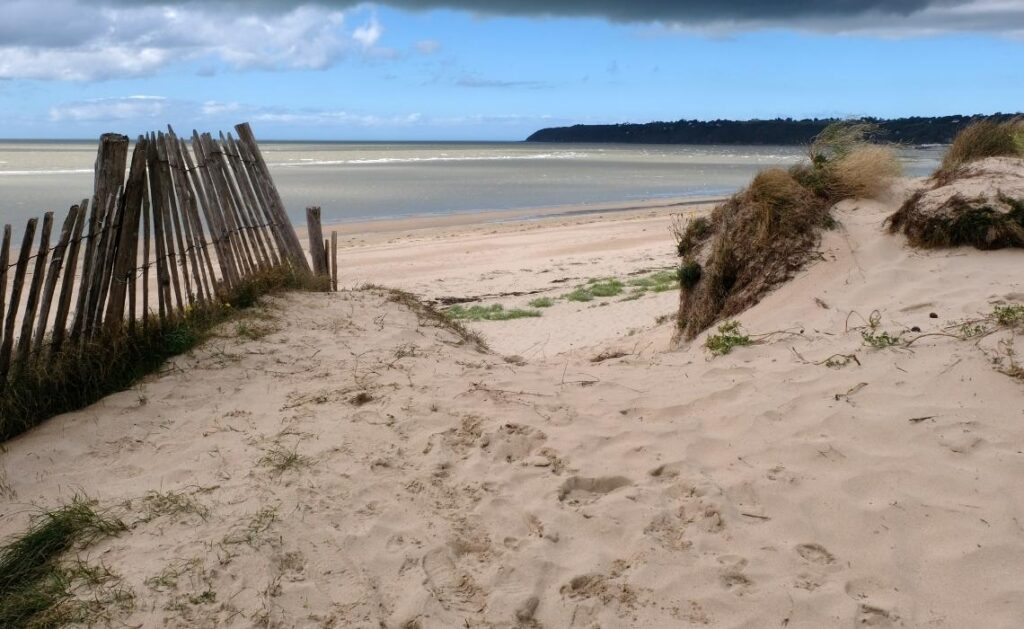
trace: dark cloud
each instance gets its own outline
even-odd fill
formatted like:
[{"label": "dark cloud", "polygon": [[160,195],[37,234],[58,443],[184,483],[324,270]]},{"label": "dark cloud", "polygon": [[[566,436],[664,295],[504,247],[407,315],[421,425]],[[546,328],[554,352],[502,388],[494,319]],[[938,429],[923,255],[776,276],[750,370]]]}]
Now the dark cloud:
[{"label": "dark cloud", "polygon": [[704,22],[713,21],[753,21],[810,17],[837,17],[879,13],[898,15],[908,15],[937,2],[925,0],[688,0],[469,0],[386,0],[383,4],[408,9],[418,9],[444,7],[491,14],[517,15],[588,16],[624,21]]},{"label": "dark cloud", "polygon": [[[377,4],[410,10],[446,8],[495,15],[592,17],[631,22],[694,22],[701,23],[726,21],[753,22],[808,18],[841,18],[873,14],[878,15],[907,16],[934,6],[951,6],[969,3],[953,0],[626,0],[378,0]],[[251,0],[243,3],[236,0],[222,0],[222,3],[233,3],[240,7],[271,9],[282,9],[310,3],[346,8],[366,3],[360,0],[307,0],[303,2],[291,2],[284,0]],[[196,0],[182,1],[148,0],[152,4],[185,4]],[[138,0],[117,0],[123,4],[139,4]],[[110,0],[92,0],[103,5]]]}]

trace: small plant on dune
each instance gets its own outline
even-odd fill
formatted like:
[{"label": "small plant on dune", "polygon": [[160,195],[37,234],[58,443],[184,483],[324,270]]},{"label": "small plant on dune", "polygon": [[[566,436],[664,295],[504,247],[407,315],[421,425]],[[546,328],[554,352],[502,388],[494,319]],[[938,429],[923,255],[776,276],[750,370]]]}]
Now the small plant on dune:
[{"label": "small plant on dune", "polygon": [[1000,122],[990,119],[983,119],[972,123],[959,132],[945,154],[940,168],[936,173],[936,178],[940,181],[947,181],[955,176],[962,167],[971,162],[990,157],[1013,156],[1019,157],[1024,156],[1024,120],[1017,118]]},{"label": "small plant on dune", "polygon": [[310,461],[306,456],[299,454],[297,446],[295,448],[289,449],[280,444],[275,444],[265,452],[264,456],[258,460],[258,464],[271,470],[277,474],[282,474],[287,471],[297,469],[309,465]]},{"label": "small plant on dune", "polygon": [[[73,623],[92,624],[109,604],[129,605],[134,599],[129,590],[107,587],[104,592],[95,592],[94,587],[108,585],[116,576],[101,568],[79,562],[63,563],[61,558],[71,550],[82,550],[104,538],[116,535],[127,529],[122,522],[97,512],[93,502],[77,496],[70,504],[35,517],[27,532],[6,542],[0,549],[0,626],[13,629],[62,626]],[[91,591],[91,600],[79,599],[74,592],[81,584]]]},{"label": "small plant on dune", "polygon": [[554,305],[554,300],[548,297],[542,297],[531,300],[528,305],[533,308],[546,308],[550,307]]},{"label": "small plant on dune", "polygon": [[885,331],[879,332],[872,330],[864,330],[860,333],[865,344],[876,349],[883,349],[897,345],[902,342],[902,333],[895,335]]},{"label": "small plant on dune", "polygon": [[904,332],[894,335],[886,331],[880,331],[882,316],[881,312],[875,310],[869,315],[866,328],[861,331],[862,338],[865,345],[878,349],[882,349],[894,346],[902,343]]},{"label": "small plant on dune", "polygon": [[738,347],[751,346],[753,342],[749,335],[744,333],[739,322],[732,320],[724,323],[718,326],[718,334],[708,336],[705,342],[705,346],[713,355],[718,356],[729,354],[734,348]]},{"label": "small plant on dune", "polygon": [[1009,305],[998,305],[994,307],[992,316],[1000,326],[1009,327],[1015,327],[1024,326],[1024,304],[1011,304]]},{"label": "small plant on dune", "polygon": [[450,319],[459,320],[482,321],[499,321],[542,316],[538,310],[520,309],[516,308],[507,310],[499,304],[489,306],[483,306],[475,305],[468,308],[460,305],[452,306],[445,311],[445,315]]}]

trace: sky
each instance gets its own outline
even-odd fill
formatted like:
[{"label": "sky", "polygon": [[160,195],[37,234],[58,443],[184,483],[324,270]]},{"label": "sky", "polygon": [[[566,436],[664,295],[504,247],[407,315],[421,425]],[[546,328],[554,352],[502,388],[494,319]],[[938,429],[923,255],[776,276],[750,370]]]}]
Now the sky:
[{"label": "sky", "polygon": [[110,130],[133,135],[172,124],[180,131],[229,129],[235,122],[250,121],[260,139],[339,140],[520,140],[539,128],[580,123],[641,122],[684,119],[940,115],[1024,111],[1024,0],[472,0],[394,0],[373,4],[336,0],[308,2],[221,0],[0,0],[0,138],[92,138]]}]

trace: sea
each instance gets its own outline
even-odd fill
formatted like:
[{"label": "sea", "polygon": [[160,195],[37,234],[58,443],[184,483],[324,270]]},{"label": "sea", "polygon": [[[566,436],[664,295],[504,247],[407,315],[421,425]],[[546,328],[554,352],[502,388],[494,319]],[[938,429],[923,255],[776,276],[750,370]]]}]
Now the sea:
[{"label": "sea", "polygon": [[[364,143],[336,142],[264,142],[260,145],[290,216],[296,224],[304,224],[305,206],[320,205],[324,222],[347,222],[377,219],[658,199],[663,198],[725,196],[745,185],[760,169],[793,164],[805,156],[802,147],[752,146],[622,145],[452,142]],[[0,224],[9,223],[19,232],[27,219],[55,209],[59,221],[69,206],[91,194],[96,141],[0,141]],[[925,176],[938,166],[944,146],[902,147],[899,152],[908,176]]]}]

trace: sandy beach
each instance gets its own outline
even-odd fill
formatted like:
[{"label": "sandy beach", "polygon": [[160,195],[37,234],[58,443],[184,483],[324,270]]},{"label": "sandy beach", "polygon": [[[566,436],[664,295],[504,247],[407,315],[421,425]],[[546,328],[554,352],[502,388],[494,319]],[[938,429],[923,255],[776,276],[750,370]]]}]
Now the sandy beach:
[{"label": "sandy beach", "polygon": [[[129,530],[92,546],[84,558],[107,566],[132,593],[131,605],[110,605],[110,624],[133,627],[906,627],[1019,627],[1024,616],[1024,501],[1018,482],[1024,473],[1022,384],[998,370],[1013,335],[994,334],[968,342],[940,334],[950,326],[1024,299],[1021,251],[913,250],[881,224],[908,193],[908,183],[885,202],[843,201],[812,265],[737,319],[758,343],[715,358],[703,348],[704,337],[670,350],[678,290],[573,303],[558,298],[592,277],[636,278],[678,264],[669,228],[673,215],[708,212],[709,205],[657,204],[636,209],[499,222],[468,217],[341,226],[343,292],[273,297],[241,324],[225,325],[216,338],[134,387],[78,412],[62,415],[7,443],[0,459],[0,535],[19,533],[37,511],[85,493],[125,522]],[[458,301],[518,307],[545,295],[555,301],[539,318],[468,323],[491,347],[484,350],[379,289],[360,289],[366,282],[402,289],[435,303]],[[861,334],[874,314],[879,330],[919,329],[925,336],[908,348],[868,348]]]}]

